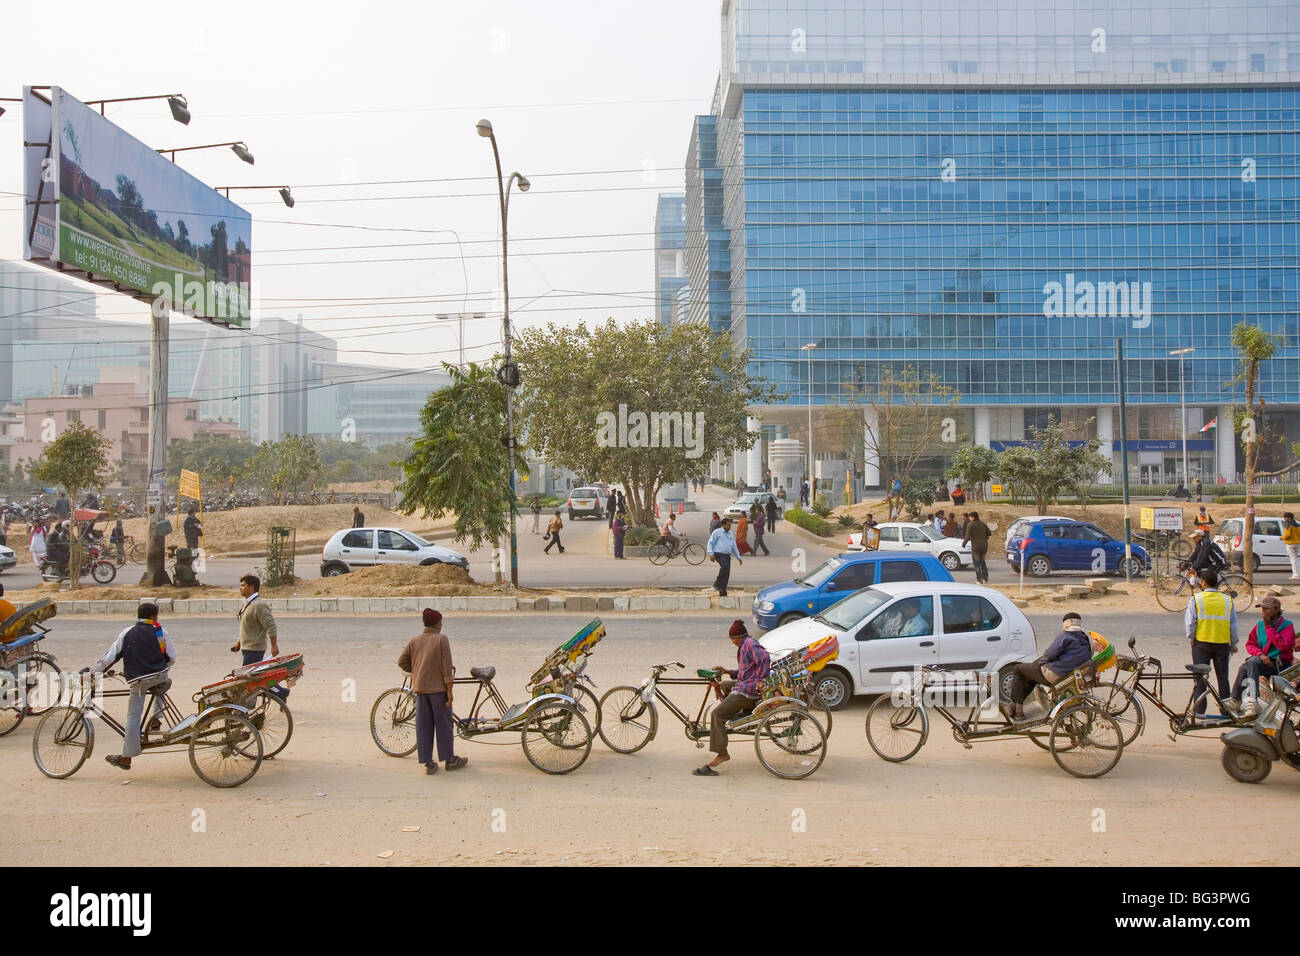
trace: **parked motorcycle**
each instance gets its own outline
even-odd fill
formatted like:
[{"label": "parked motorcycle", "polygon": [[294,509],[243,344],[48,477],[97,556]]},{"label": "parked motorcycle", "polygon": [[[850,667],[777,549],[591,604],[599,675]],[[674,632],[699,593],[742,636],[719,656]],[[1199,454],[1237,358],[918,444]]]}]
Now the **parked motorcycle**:
[{"label": "parked motorcycle", "polygon": [[[101,584],[109,584],[115,579],[117,568],[115,563],[103,555],[99,548],[86,545],[81,574],[89,573],[95,582]],[[69,571],[66,557],[55,555],[52,559],[47,552],[47,559],[40,564],[40,572],[42,579],[47,582],[66,581],[69,577]]]},{"label": "parked motorcycle", "polygon": [[1269,775],[1273,762],[1282,761],[1295,770],[1300,770],[1300,739],[1291,716],[1300,704],[1300,696],[1289,682],[1280,676],[1273,676],[1268,681],[1260,680],[1258,693],[1259,713],[1253,725],[1220,735],[1225,746],[1221,758],[1224,769],[1235,780],[1250,783],[1261,782]]}]

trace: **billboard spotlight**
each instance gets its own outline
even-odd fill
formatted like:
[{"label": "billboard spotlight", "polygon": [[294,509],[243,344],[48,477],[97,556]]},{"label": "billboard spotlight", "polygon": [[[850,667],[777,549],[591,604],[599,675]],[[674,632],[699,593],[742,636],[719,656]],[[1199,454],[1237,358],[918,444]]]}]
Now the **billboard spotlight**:
[{"label": "billboard spotlight", "polygon": [[178,122],[184,125],[189,125],[191,118],[191,114],[188,108],[188,103],[184,96],[178,95],[168,98],[168,104],[174,119]]},{"label": "billboard spotlight", "polygon": [[284,187],[279,190],[279,193],[283,201],[288,208],[294,208],[295,202],[288,187]]},{"label": "billboard spotlight", "polygon": [[231,147],[233,152],[243,161],[248,164],[254,165],[254,158],[244,143],[234,143]]}]

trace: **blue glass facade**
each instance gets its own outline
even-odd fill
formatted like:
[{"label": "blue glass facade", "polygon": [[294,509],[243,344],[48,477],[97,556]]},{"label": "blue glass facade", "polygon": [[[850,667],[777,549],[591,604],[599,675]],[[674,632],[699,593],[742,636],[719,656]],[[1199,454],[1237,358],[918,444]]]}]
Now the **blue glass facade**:
[{"label": "blue glass facade", "polygon": [[[1283,347],[1262,373],[1262,394],[1281,413],[1300,396],[1300,4],[1245,0],[1083,0],[1063,9],[1045,0],[723,0],[723,61],[711,115],[696,118],[687,159],[688,260],[693,293],[706,276],[711,288],[691,306],[754,353],[752,369],[785,391],[784,407],[759,410],[766,423],[799,424],[782,410],[840,403],[853,385],[870,390],[885,368],[933,375],[962,395],[964,432],[979,441],[1018,440],[1049,413],[1108,440],[1118,391],[1115,339],[1125,339],[1128,399],[1146,410],[1132,418],[1129,438],[1176,438],[1181,385],[1195,427],[1241,396],[1225,384],[1237,370],[1228,333],[1237,322],[1255,323],[1282,336]],[[1201,465],[1232,471],[1232,441]],[[853,456],[820,441],[817,457]],[[1181,347],[1196,350],[1183,360],[1168,353]]]},{"label": "blue glass facade", "polygon": [[655,279],[656,317],[665,327],[672,324],[673,303],[677,292],[690,281],[686,277],[684,257],[686,230],[686,202],[684,193],[663,193],[658,196],[655,221]]}]

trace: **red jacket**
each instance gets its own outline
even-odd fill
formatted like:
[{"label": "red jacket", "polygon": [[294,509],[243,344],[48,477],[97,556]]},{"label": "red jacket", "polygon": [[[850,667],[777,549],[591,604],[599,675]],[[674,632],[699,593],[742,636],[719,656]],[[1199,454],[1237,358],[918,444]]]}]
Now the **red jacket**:
[{"label": "red jacket", "polygon": [[1264,631],[1265,643],[1280,650],[1280,660],[1283,666],[1290,666],[1293,661],[1295,638],[1294,628],[1290,620],[1280,617],[1272,626],[1261,620],[1250,632],[1246,644],[1247,653],[1254,656],[1263,656],[1264,650],[1259,641],[1260,631]]}]

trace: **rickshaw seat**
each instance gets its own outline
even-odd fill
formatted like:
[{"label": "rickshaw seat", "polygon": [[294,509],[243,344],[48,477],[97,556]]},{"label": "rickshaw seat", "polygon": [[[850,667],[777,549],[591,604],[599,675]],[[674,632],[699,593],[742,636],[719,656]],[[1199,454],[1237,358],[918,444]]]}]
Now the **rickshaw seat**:
[{"label": "rickshaw seat", "polygon": [[490,682],[495,678],[496,670],[494,666],[486,667],[473,667],[470,672],[473,677],[481,681]]},{"label": "rickshaw seat", "polygon": [[1201,675],[1206,675],[1210,672],[1211,668],[1210,664],[1203,663],[1185,665],[1186,670],[1194,674]]}]

